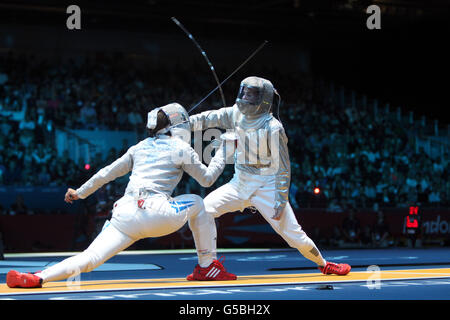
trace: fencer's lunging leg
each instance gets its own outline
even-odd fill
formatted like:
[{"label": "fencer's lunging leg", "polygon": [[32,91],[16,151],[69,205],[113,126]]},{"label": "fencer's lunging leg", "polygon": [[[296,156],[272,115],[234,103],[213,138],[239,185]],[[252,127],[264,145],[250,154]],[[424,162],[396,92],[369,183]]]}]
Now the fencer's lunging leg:
[{"label": "fencer's lunging leg", "polygon": [[70,277],[74,277],[84,272],[90,272],[121,251],[125,249],[136,241],[115,228],[113,225],[109,224],[97,237],[86,250],[74,256],[68,258],[55,265],[52,266],[37,274],[35,274],[43,279],[43,283],[53,281],[63,280]]},{"label": "fencer's lunging leg", "polygon": [[298,223],[296,219],[290,204],[287,204],[283,215],[285,215],[284,219],[282,218],[279,225],[274,228],[283,238],[288,243],[290,247],[295,248],[306,258],[312,261],[318,265],[322,267],[326,265],[326,261],[322,256],[319,250],[313,241],[305,232]]},{"label": "fencer's lunging leg", "polygon": [[287,242],[289,246],[296,249],[306,258],[312,261],[322,267],[326,265],[326,261],[322,256],[319,250],[313,241],[308,236],[299,224],[289,203],[287,203],[281,218],[279,221],[270,218],[274,215],[275,211],[273,207],[274,199],[274,194],[263,189],[256,192],[251,201],[265,219],[280,236]]},{"label": "fencer's lunging leg", "polygon": [[174,203],[190,203],[192,204],[187,210],[188,223],[192,233],[198,257],[199,265],[202,267],[208,267],[213,262],[215,246],[214,244],[216,239],[216,227],[213,215],[208,215],[205,211],[203,200],[200,196],[189,194],[187,195],[182,195],[174,198]]},{"label": "fencer's lunging leg", "polygon": [[[226,213],[231,212],[240,211],[250,204],[248,201],[240,199],[239,192],[235,186],[230,183],[228,183],[215,190],[208,194],[208,195],[204,200],[205,210],[208,216],[213,217],[213,221],[216,217],[217,218]],[[214,220],[214,225],[215,235],[213,245],[213,259],[217,259],[217,233],[216,226]]]}]

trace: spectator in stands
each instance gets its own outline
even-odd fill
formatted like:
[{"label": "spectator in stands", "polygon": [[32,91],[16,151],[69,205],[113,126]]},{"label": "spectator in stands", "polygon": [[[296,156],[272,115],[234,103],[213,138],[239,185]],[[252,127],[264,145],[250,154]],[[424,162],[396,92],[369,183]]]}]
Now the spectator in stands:
[{"label": "spectator in stands", "polygon": [[19,143],[17,147],[24,147],[30,155],[30,150],[31,152],[34,148],[35,140],[36,140],[34,131],[26,129],[18,133],[19,135]]},{"label": "spectator in stands", "polygon": [[85,102],[80,110],[80,120],[83,125],[85,129],[92,130],[96,128],[97,126],[97,113],[95,107],[95,102]]},{"label": "spectator in stands", "polygon": [[1,71],[0,72],[0,85],[2,86],[8,82],[9,78],[7,72],[6,74],[3,70]]},{"label": "spectator in stands", "polygon": [[370,204],[374,202],[376,198],[376,189],[372,182],[369,180],[368,179],[364,188],[364,194],[367,198]]},{"label": "spectator in stands", "polygon": [[380,201],[382,203],[382,207],[391,207],[395,202],[395,194],[393,194],[393,190],[390,191],[389,188],[391,187],[387,186],[382,189],[382,195]]},{"label": "spectator in stands", "polygon": [[49,173],[48,172],[47,167],[46,165],[42,165],[40,168],[40,171],[37,178],[37,185],[42,186],[48,186],[51,180],[51,177]]},{"label": "spectator in stands", "polygon": [[128,122],[132,130],[135,130],[142,127],[143,121],[143,119],[141,115],[135,110],[131,110],[131,111],[128,115]]},{"label": "spectator in stands", "polygon": [[22,172],[20,185],[25,186],[32,186],[37,185],[36,174],[36,169],[31,162],[24,162],[23,168]]},{"label": "spectator in stands", "polygon": [[0,150],[0,185],[6,184],[5,179],[5,174],[7,169],[6,164],[4,153]]},{"label": "spectator in stands", "polygon": [[408,203],[412,204],[417,203],[418,199],[417,184],[413,187],[414,186],[407,186],[407,199]]},{"label": "spectator in stands", "polygon": [[327,211],[332,212],[341,213],[345,210],[344,209],[340,203],[339,199],[331,198],[328,204],[328,206]]},{"label": "spectator in stands", "polygon": [[341,231],[338,226],[333,226],[333,231],[329,241],[330,246],[334,247],[338,247],[342,246],[344,241]]},{"label": "spectator in stands", "polygon": [[23,131],[28,130],[33,131],[36,127],[35,117],[35,113],[29,111],[25,113],[24,118],[23,120],[19,122],[19,130]]},{"label": "spectator in stands", "polygon": [[416,188],[417,186],[418,181],[416,180],[416,176],[414,172],[412,171],[410,171],[406,180],[406,185],[411,188]]},{"label": "spectator in stands", "polygon": [[373,247],[373,236],[372,231],[369,225],[367,225],[363,227],[363,230],[360,237],[361,245],[365,247]]},{"label": "spectator in stands", "polygon": [[440,193],[438,189],[439,188],[432,188],[430,194],[429,192],[428,201],[429,202],[431,206],[436,207],[441,200]]},{"label": "spectator in stands", "polygon": [[356,207],[361,208],[366,208],[370,206],[369,200],[365,194],[364,189],[365,188],[361,185],[358,186],[359,192],[359,197],[355,199],[356,205]]},{"label": "spectator in stands", "polygon": [[359,220],[355,217],[355,211],[352,207],[351,209],[350,207],[348,215],[344,220],[342,226],[342,230],[345,243],[350,244],[358,244],[360,240],[360,235],[361,231],[360,224]]},{"label": "spectator in stands", "polygon": [[116,121],[119,130],[125,130],[129,129],[128,117],[128,113],[126,111],[124,107],[120,107],[116,117]]},{"label": "spectator in stands", "polygon": [[438,156],[433,162],[433,172],[436,174],[440,175],[444,171],[444,167],[443,162]]},{"label": "spectator in stands", "polygon": [[115,116],[111,109],[109,107],[106,101],[100,101],[97,108],[99,111],[97,119],[97,128],[100,130],[110,130],[115,127],[114,126]]},{"label": "spectator in stands", "polygon": [[382,211],[378,211],[377,214],[377,220],[375,224],[372,229],[372,239],[374,246],[383,248],[389,246],[389,238],[390,234],[389,231],[389,227],[384,218],[384,214]]},{"label": "spectator in stands", "polygon": [[319,246],[324,247],[329,246],[329,242],[328,237],[325,236],[321,234],[321,228],[315,226],[311,235],[311,239],[318,245],[321,245]]},{"label": "spectator in stands", "polygon": [[51,155],[48,148],[45,148],[43,144],[38,144],[37,147],[37,149],[33,152],[32,157],[35,165],[41,166],[39,165],[44,165],[51,159]]},{"label": "spectator in stands", "polygon": [[23,214],[27,214],[28,212],[28,207],[25,205],[23,197],[20,193],[19,195],[17,195],[15,202],[10,205],[9,215]]},{"label": "spectator in stands", "polygon": [[6,161],[6,169],[3,175],[3,182],[7,185],[17,185],[19,184],[21,180],[22,170],[16,156],[12,156],[9,160]]},{"label": "spectator in stands", "polygon": [[1,116],[0,119],[0,134],[4,136],[5,137],[10,137],[10,135],[13,131],[13,125],[12,120],[9,119],[9,117],[3,116]]},{"label": "spectator in stands", "polygon": [[428,204],[429,192],[427,184],[426,183],[424,188],[421,182],[417,186],[416,190],[417,196],[417,204],[420,205],[426,205]]}]

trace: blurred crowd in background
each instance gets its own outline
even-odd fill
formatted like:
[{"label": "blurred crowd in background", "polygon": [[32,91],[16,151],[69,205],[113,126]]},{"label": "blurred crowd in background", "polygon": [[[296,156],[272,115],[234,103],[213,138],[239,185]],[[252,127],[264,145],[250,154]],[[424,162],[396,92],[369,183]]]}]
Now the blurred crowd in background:
[{"label": "blurred crowd in background", "polygon": [[[281,95],[282,101],[279,115],[275,98],[273,111],[275,116],[280,118],[288,136],[291,165],[291,179],[290,200],[294,209],[317,208],[348,215],[342,226],[336,226],[332,238],[320,237],[320,230],[314,230],[311,236],[323,246],[340,246],[344,243],[375,247],[392,245],[388,227],[383,217],[382,208],[406,207],[412,204],[428,207],[449,207],[450,185],[448,178],[448,153],[433,158],[415,145],[416,125],[406,125],[382,110],[376,112],[359,102],[342,104],[334,91],[323,81],[308,74],[279,72],[268,67],[250,66],[232,79],[223,87],[229,107],[234,103],[240,81],[248,75],[257,75],[270,79]],[[135,131],[139,137],[144,138],[147,111],[175,100],[189,109],[214,87],[211,74],[203,65],[146,66],[120,55],[94,55],[81,60],[49,60],[39,57],[11,53],[0,57],[0,111],[15,111],[26,110],[21,119],[16,121],[5,115],[0,117],[0,186],[45,186],[78,187],[98,170],[112,162],[126,152],[127,146],[119,145],[105,154],[95,154],[87,170],[83,159],[71,159],[67,150],[58,155],[54,138],[56,128],[98,130]],[[113,203],[122,195],[128,180],[127,175],[103,187],[85,201],[86,211],[95,212],[100,227],[110,213]],[[189,176],[185,175],[173,194],[195,193],[204,197],[211,191],[229,181],[234,171],[233,165],[227,165],[223,173],[211,188],[203,188]],[[10,207],[0,206],[0,214],[39,214],[19,196]],[[360,227],[353,213],[363,207],[379,213],[375,226]],[[223,106],[218,92],[196,109],[195,113]]]},{"label": "blurred crowd in background", "polygon": [[[320,230],[315,230],[311,236],[323,246],[337,246],[345,242],[374,247],[390,245],[389,229],[383,218],[382,208],[405,207],[413,204],[425,207],[449,207],[448,154],[433,158],[413,143],[417,127],[404,125],[386,112],[376,112],[360,103],[340,103],[335,91],[323,82],[308,74],[280,72],[269,67],[250,66],[223,86],[228,106],[234,104],[240,81],[246,76],[257,75],[270,79],[281,95],[282,101],[279,115],[277,108],[278,99],[274,101],[273,115],[280,118],[288,136],[291,165],[291,179],[290,200],[294,209],[317,208],[349,215],[342,226],[335,226],[333,238],[320,237]],[[26,110],[21,120],[15,121],[4,115],[0,117],[0,186],[56,186],[77,188],[98,170],[112,162],[126,152],[127,146],[119,145],[105,154],[95,154],[87,170],[83,159],[71,159],[67,150],[58,155],[54,136],[56,128],[98,130],[135,131],[140,138],[144,138],[147,111],[175,100],[189,109],[214,87],[211,74],[203,65],[142,65],[121,55],[94,55],[81,60],[48,60],[42,57],[10,53],[0,57],[0,111],[15,111]],[[128,180],[127,175],[103,187],[85,201],[86,210],[95,214],[101,225],[110,214],[113,203],[122,195]],[[195,193],[204,197],[211,191],[229,181],[234,171],[233,165],[227,165],[223,173],[211,188],[203,188],[189,176],[185,175],[173,194]],[[6,215],[38,213],[19,196],[10,207],[0,206],[0,213]],[[369,208],[378,213],[377,225],[361,228],[353,213],[360,208]],[[194,113],[223,107],[218,92],[196,109]],[[230,70],[221,70],[224,75]]]},{"label": "blurred crowd in background", "polygon": [[[104,155],[96,154],[89,172],[85,170],[83,160],[71,160],[66,151],[59,157],[55,148],[54,133],[55,127],[97,130],[132,130],[145,135],[146,113],[153,108],[176,100],[188,108],[200,100],[214,85],[211,74],[201,65],[143,66],[120,55],[103,55],[89,56],[82,60],[48,60],[41,57],[11,53],[0,58],[0,110],[26,110],[22,120],[12,121],[3,115],[0,119],[0,185],[78,186],[97,170],[113,161],[127,150],[121,144]],[[307,74],[278,72],[267,67],[250,66],[229,81],[224,89],[228,105],[233,105],[241,78],[254,74],[269,78],[281,94],[282,104],[279,115],[288,134],[292,173],[291,188],[291,202],[295,208],[319,207],[338,212],[351,208],[361,208],[405,206],[411,203],[420,203],[426,206],[448,206],[450,183],[448,179],[448,154],[433,159],[421,149],[416,150],[410,129],[383,112],[375,113],[358,103],[340,106],[334,94],[320,81]],[[207,194],[209,190],[201,188],[194,180],[185,177],[177,192]],[[220,95],[215,94],[194,112],[221,107]],[[229,180],[233,171],[232,165],[228,167],[210,191]],[[277,116],[276,99],[273,114]],[[314,188],[321,191],[316,194]]]}]

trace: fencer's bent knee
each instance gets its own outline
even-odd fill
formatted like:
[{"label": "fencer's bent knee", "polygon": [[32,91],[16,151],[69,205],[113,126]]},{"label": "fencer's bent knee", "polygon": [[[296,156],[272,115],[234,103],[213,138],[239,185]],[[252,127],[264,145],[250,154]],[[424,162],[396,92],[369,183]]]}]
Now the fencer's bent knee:
[{"label": "fencer's bent knee", "polygon": [[196,215],[200,212],[204,211],[205,209],[204,201],[203,200],[200,196],[192,194],[188,196],[192,197],[191,198],[191,201],[194,201],[194,204],[195,210],[191,210],[190,212],[191,216]]},{"label": "fencer's bent knee", "polygon": [[194,195],[191,195],[194,201],[195,201],[195,205],[198,206],[199,209],[204,209],[204,202],[202,198],[202,197],[192,194]]}]

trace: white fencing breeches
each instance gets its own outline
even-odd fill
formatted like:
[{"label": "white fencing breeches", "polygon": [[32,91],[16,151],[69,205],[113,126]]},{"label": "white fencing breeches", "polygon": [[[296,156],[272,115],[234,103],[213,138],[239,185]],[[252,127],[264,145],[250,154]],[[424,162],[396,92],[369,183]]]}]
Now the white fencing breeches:
[{"label": "white fencing breeches", "polygon": [[178,196],[169,200],[162,196],[150,197],[139,203],[139,207],[136,199],[126,195],[115,203],[111,223],[105,227],[86,250],[46,269],[37,275],[42,278],[43,282],[56,281],[74,277],[83,272],[90,272],[118,253],[122,251],[138,240],[147,237],[158,237],[170,234],[178,230],[188,221],[192,232],[198,255],[200,265],[207,266],[212,262],[215,246],[216,229],[213,216],[206,214],[202,198],[196,195],[190,194]]},{"label": "white fencing breeches", "polygon": [[257,189],[250,198],[245,200],[240,198],[241,194],[235,184],[231,183],[227,183],[210,193],[204,200],[206,212],[217,218],[228,212],[242,211],[246,208],[251,207],[255,207],[259,212],[278,234],[287,242],[289,246],[296,249],[306,258],[314,262],[320,266],[324,266],[326,263],[313,241],[307,235],[301,228],[289,203],[286,206],[280,220],[275,220],[271,218],[275,213],[274,205],[275,203],[275,188],[274,184],[267,184]]}]

